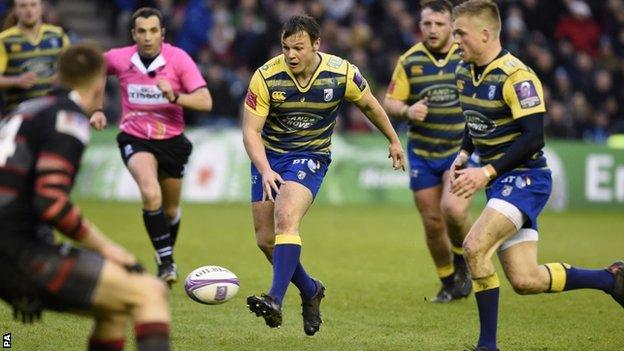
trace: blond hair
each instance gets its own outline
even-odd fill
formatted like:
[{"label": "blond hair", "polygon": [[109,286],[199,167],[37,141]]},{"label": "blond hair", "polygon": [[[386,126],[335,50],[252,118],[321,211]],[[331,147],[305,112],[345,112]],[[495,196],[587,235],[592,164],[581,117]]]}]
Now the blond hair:
[{"label": "blond hair", "polygon": [[501,21],[499,9],[495,1],[489,0],[469,0],[455,7],[452,14],[454,19],[465,16],[472,19],[477,18],[491,30],[497,37],[500,35],[501,27]]}]

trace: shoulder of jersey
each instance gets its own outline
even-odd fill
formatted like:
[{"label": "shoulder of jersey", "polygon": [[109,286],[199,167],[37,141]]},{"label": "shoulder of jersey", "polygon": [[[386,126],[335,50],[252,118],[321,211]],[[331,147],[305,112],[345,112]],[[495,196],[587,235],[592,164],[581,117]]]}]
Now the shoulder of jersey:
[{"label": "shoulder of jersey", "polygon": [[340,57],[333,55],[321,52],[320,54],[322,58],[321,67],[322,70],[341,74],[346,74],[350,65],[352,65],[348,61]]},{"label": "shoulder of jersey", "polygon": [[21,34],[21,31],[15,26],[13,26],[1,32],[0,33],[0,40],[5,39],[9,37]]},{"label": "shoulder of jersey", "polygon": [[44,23],[43,25],[42,23],[42,31],[47,32],[51,32],[55,33],[59,35],[64,35],[65,33],[63,29],[61,27],[49,24]]},{"label": "shoulder of jersey", "polygon": [[414,45],[403,54],[400,56],[399,61],[403,62],[409,57],[416,53],[424,53],[424,45],[420,42]]},{"label": "shoulder of jersey", "polygon": [[509,76],[516,72],[521,70],[533,73],[533,72],[530,68],[512,54],[508,53],[498,59],[497,60],[497,68],[501,69],[507,76]]},{"label": "shoulder of jersey", "polygon": [[274,76],[274,75],[284,71],[287,67],[284,58],[283,54],[274,57],[267,61],[266,63],[259,67],[257,71],[266,79],[267,78]]}]

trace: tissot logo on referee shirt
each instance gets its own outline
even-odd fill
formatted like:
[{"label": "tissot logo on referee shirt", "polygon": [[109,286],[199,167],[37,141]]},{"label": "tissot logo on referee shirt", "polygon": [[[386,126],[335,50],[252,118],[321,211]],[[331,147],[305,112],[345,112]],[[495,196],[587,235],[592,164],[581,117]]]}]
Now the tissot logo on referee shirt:
[{"label": "tissot logo on referee shirt", "polygon": [[168,100],[165,98],[163,93],[158,89],[156,85],[129,84],[127,89],[129,102],[135,104],[143,104],[147,105],[164,104],[168,103]]}]

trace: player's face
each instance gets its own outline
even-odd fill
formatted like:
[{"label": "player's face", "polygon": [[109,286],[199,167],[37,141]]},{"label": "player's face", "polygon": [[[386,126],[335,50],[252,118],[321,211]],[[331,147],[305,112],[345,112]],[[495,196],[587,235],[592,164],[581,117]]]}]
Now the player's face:
[{"label": "player's face", "polygon": [[478,25],[472,21],[466,16],[460,16],[454,20],[453,27],[453,32],[454,42],[459,44],[460,56],[464,62],[475,63],[483,50],[484,41],[483,39],[483,35],[479,30]]},{"label": "player's face", "polygon": [[17,17],[19,24],[27,28],[31,28],[35,26],[41,20],[42,14],[42,5],[41,0],[15,0],[15,13]]},{"label": "player's face", "polygon": [[147,18],[138,17],[135,22],[134,28],[132,30],[132,35],[135,42],[137,43],[139,52],[142,56],[153,57],[159,54],[164,35],[164,27],[163,29],[157,16],[151,16]]},{"label": "player's face", "polygon": [[289,68],[293,74],[298,74],[303,72],[316,62],[315,60],[320,43],[320,39],[318,39],[312,44],[309,34],[305,31],[301,31],[288,37],[282,38],[282,50]]},{"label": "player's face", "polygon": [[420,29],[423,35],[423,39],[426,43],[428,47],[434,51],[439,52],[445,49],[451,39],[452,24],[451,20],[451,16],[449,12],[436,12],[429,8],[425,8],[421,13]]}]

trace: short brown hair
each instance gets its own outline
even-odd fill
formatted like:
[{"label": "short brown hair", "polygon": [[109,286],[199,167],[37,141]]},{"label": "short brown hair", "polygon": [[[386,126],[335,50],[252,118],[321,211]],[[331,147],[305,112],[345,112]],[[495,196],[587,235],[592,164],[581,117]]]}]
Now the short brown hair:
[{"label": "short brown hair", "polygon": [[140,8],[133,13],[131,23],[131,28],[134,29],[136,24],[136,19],[141,18],[148,18],[154,16],[158,18],[160,26],[160,28],[164,28],[163,20],[163,16],[161,11],[155,8],[147,7],[142,7],[144,8]]},{"label": "short brown hair", "polygon": [[455,7],[452,14],[454,19],[462,16],[466,16],[470,18],[474,18],[479,17],[489,24],[491,30],[495,32],[497,36],[500,34],[501,24],[500,11],[495,1],[489,0],[469,0]]},{"label": "short brown hair", "polygon": [[446,0],[422,0],[421,3],[421,10],[423,10],[428,8],[435,12],[441,13],[445,12],[452,13],[453,7],[452,3],[450,1]]},{"label": "short brown hair", "polygon": [[282,38],[285,38],[302,31],[308,33],[312,43],[313,43],[320,38],[320,27],[318,23],[315,19],[307,15],[304,14],[291,17],[283,26],[282,31]]},{"label": "short brown hair", "polygon": [[59,60],[59,77],[62,84],[68,88],[73,89],[86,86],[92,82],[97,77],[104,74],[104,59],[101,50],[92,44],[77,44],[71,46],[60,55]]}]

